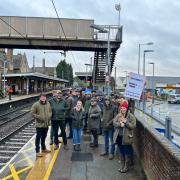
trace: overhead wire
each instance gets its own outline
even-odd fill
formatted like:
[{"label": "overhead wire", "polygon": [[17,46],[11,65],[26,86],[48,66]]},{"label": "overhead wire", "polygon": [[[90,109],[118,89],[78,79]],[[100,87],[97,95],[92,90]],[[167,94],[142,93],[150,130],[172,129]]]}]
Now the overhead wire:
[{"label": "overhead wire", "polygon": [[[52,3],[55,11],[58,18],[58,19],[60,26],[62,29],[65,39],[66,40],[68,40],[65,32],[60,18],[55,5],[53,0],[51,0]],[[72,58],[74,62],[78,69],[79,68],[81,67],[77,65],[74,55],[72,52],[73,51],[70,51]]]},{"label": "overhead wire", "polygon": [[[22,37],[27,40],[30,40],[20,32],[7,22],[1,17],[0,16],[0,20],[10,27],[12,29]],[[62,29],[65,39],[67,40],[67,37],[62,24],[59,16],[55,5],[53,1],[53,0],[52,1],[52,3],[55,11],[58,18],[58,19],[60,26]],[[79,68],[79,67],[76,62],[74,55],[72,52],[73,51],[70,51],[72,58],[74,61],[75,65]],[[44,54],[44,51],[41,50],[43,49],[41,49],[35,45],[32,45],[34,48],[40,51]]]},{"label": "overhead wire", "polygon": [[[0,16],[0,20],[3,22],[17,33],[22,37],[27,40],[30,40],[20,32],[7,22],[1,17]],[[37,50],[41,51],[45,56],[45,52],[37,46],[36,45],[32,45],[31,43],[32,47],[33,47]]]},{"label": "overhead wire", "polygon": [[[29,40],[27,37],[22,34],[16,29],[7,22],[2,18],[0,17],[1,22],[2,21],[11,28],[22,37],[27,40]],[[44,54],[44,52],[35,45],[31,45],[34,47],[36,48],[34,49],[37,49],[43,52]]]}]

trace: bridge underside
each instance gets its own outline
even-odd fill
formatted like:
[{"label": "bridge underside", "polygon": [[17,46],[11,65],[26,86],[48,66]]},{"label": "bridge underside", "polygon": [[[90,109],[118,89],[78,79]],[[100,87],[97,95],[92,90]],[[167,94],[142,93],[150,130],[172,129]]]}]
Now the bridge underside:
[{"label": "bridge underside", "polygon": [[[94,74],[95,78],[94,79],[96,83],[103,82],[105,81],[105,75],[106,77],[105,70],[107,58],[106,54],[107,50],[107,41],[93,40],[88,40],[80,39],[72,40],[58,39],[60,40],[54,39],[43,39],[37,38],[31,39],[9,38],[2,38],[1,36],[0,43],[0,48],[6,48],[27,49],[36,49],[53,50],[74,51],[90,51],[95,52],[94,57]],[[111,72],[112,70],[115,59],[116,52],[120,46],[121,42],[117,41],[113,41],[110,43],[111,49],[110,60],[111,68]]]},{"label": "bridge underside", "polygon": [[[0,47],[3,48],[7,48],[26,49],[36,49],[55,50],[62,50],[66,51],[70,50],[75,51],[94,51],[103,52],[107,51],[107,41],[87,40],[82,40],[78,39],[74,40],[75,39],[71,40],[58,39],[60,40],[54,39],[40,39],[38,38],[30,39],[10,38],[2,38],[1,36],[0,41]],[[115,42],[111,42],[111,49],[116,50],[119,48],[120,44],[120,42],[114,41]]]}]

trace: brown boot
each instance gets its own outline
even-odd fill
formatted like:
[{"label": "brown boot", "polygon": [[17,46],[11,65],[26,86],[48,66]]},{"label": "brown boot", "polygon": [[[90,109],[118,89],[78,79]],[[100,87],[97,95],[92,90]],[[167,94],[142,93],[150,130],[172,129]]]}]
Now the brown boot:
[{"label": "brown boot", "polygon": [[58,150],[59,148],[59,146],[58,145],[54,145],[54,150]]},{"label": "brown boot", "polygon": [[125,156],[125,163],[124,168],[119,171],[122,173],[126,173],[129,169],[129,164],[130,160],[128,156]]},{"label": "brown boot", "polygon": [[36,155],[37,159],[38,157],[42,157],[44,156],[40,153],[36,153]]},{"label": "brown boot", "polygon": [[42,153],[51,153],[51,151],[47,149],[43,150],[42,149]]},{"label": "brown boot", "polygon": [[125,156],[121,155],[120,158],[119,162],[120,164],[120,168],[118,170],[119,172],[124,168],[125,164]]}]

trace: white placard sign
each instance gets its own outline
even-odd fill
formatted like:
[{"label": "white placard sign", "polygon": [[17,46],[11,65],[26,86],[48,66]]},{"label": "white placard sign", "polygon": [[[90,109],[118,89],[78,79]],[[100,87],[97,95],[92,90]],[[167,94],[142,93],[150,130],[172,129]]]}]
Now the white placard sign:
[{"label": "white placard sign", "polygon": [[141,95],[145,84],[145,77],[142,75],[136,74],[131,72],[128,74],[128,78],[126,87],[124,95],[126,97],[138,100],[140,100]]}]

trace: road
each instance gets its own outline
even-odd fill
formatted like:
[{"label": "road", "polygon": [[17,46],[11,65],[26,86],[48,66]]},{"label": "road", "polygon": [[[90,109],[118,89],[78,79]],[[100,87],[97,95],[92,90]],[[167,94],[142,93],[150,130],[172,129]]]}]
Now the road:
[{"label": "road", "polygon": [[[180,129],[180,104],[168,104],[168,102],[164,101],[155,101],[155,105],[153,107],[153,115],[158,118],[164,120],[167,115],[171,117],[172,119],[172,124],[178,128]],[[147,105],[147,111],[150,112],[151,112],[151,102],[148,102]]]},{"label": "road", "polygon": [[[173,127],[176,127],[176,131],[180,132],[180,104],[169,104],[165,101],[155,101],[153,108],[152,110],[151,108],[151,101],[150,101],[146,103],[147,110],[145,111],[150,114],[153,112],[153,116],[157,118],[158,119],[160,119],[165,122],[165,118],[167,115],[171,117],[172,119],[172,123]],[[164,126],[158,122],[156,121],[152,121],[151,118],[147,118],[147,122],[152,126],[155,128],[164,128]],[[173,139],[174,142],[180,146],[180,136],[174,133],[172,133]],[[141,106],[142,108],[142,103]]]}]

